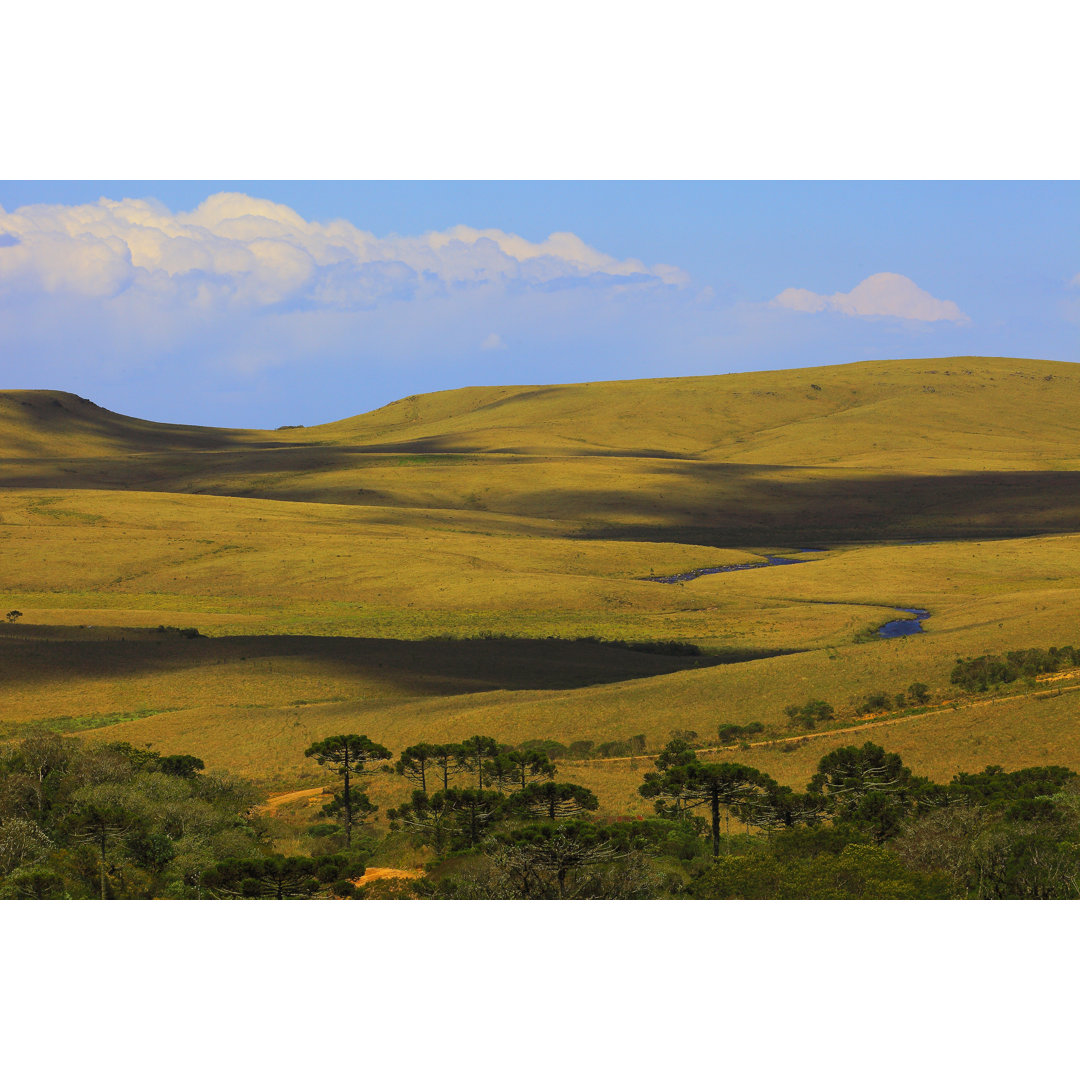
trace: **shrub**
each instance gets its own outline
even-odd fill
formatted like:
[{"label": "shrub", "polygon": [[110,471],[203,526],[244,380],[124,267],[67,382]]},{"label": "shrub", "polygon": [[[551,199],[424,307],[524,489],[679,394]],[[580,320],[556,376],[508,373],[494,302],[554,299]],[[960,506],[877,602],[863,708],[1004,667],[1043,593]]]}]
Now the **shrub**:
[{"label": "shrub", "polygon": [[926,704],[930,698],[930,689],[927,684],[920,682],[914,682],[908,687],[907,694],[913,703],[919,705]]},{"label": "shrub", "polygon": [[813,728],[819,723],[824,723],[834,718],[835,713],[833,707],[826,702],[812,698],[803,705],[790,705],[785,709],[785,713],[794,725],[800,725],[809,729]]}]

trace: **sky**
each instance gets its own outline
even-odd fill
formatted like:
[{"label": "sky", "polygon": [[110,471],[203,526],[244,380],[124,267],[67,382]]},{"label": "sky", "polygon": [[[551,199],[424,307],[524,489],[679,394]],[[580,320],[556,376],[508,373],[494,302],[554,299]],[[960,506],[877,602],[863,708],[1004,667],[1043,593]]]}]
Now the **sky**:
[{"label": "sky", "polygon": [[898,357],[1010,355],[1080,362],[1080,184],[1073,182],[942,181],[288,182],[0,181],[0,385],[72,391],[116,411],[162,421],[258,428],[334,421],[412,394],[464,386],[550,383],[765,370]]}]

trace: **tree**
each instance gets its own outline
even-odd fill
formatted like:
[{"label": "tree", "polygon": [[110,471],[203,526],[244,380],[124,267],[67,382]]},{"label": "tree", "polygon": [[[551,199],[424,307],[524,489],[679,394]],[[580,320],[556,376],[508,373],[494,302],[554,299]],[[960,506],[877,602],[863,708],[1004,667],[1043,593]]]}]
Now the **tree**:
[{"label": "tree", "polygon": [[523,791],[528,784],[542,777],[552,778],[556,772],[556,767],[546,752],[540,749],[524,749],[512,751],[505,756],[513,771],[515,781]]},{"label": "tree", "polygon": [[530,785],[514,794],[509,801],[510,812],[516,816],[529,817],[547,817],[552,821],[561,817],[575,817],[598,808],[598,800],[594,793],[581,786],[567,783],[548,782],[541,784]]},{"label": "tree", "polygon": [[837,820],[866,826],[879,842],[897,834],[900,822],[906,813],[913,779],[910,769],[903,765],[899,755],[887,752],[875,743],[867,742],[861,747],[850,746],[839,748],[824,756],[808,786],[809,792],[823,795],[830,811]]},{"label": "tree", "polygon": [[332,736],[319,742],[314,743],[305,750],[305,757],[315,757],[317,762],[343,777],[344,789],[341,795],[341,804],[345,821],[346,847],[350,847],[353,819],[353,801],[350,782],[352,777],[372,771],[377,762],[387,760],[393,755],[386,747],[375,743],[366,736],[351,734]]},{"label": "tree", "polygon": [[669,740],[655,760],[656,766],[663,771],[679,765],[687,765],[697,760],[697,755],[689,741],[680,736],[676,735]]},{"label": "tree", "polygon": [[[491,848],[491,856],[497,867],[509,876],[520,896],[526,899],[567,898],[567,874],[587,865],[612,861],[620,854],[606,829],[584,821],[568,821],[555,824],[548,823],[529,825],[496,838]],[[548,876],[553,874],[554,886]]]},{"label": "tree", "polygon": [[505,797],[496,791],[473,789],[457,791],[452,790],[441,793],[450,806],[453,815],[458,836],[467,840],[469,846],[475,846],[505,814]]},{"label": "tree", "polygon": [[928,685],[922,682],[913,682],[908,688],[907,695],[915,704],[920,705],[926,704],[930,698],[930,689]]},{"label": "tree", "polygon": [[14,624],[19,619],[23,617],[23,613],[19,610],[13,609],[6,613],[6,619],[10,624]]},{"label": "tree", "polygon": [[442,853],[449,846],[472,846],[478,843],[502,817],[505,811],[505,798],[501,793],[489,790],[469,789],[465,790],[447,789],[430,795],[420,790],[413,791],[409,802],[387,812],[391,829],[403,829],[429,838],[438,853]]},{"label": "tree", "polygon": [[736,815],[749,825],[766,830],[816,824],[821,820],[825,813],[825,798],[821,795],[808,792],[797,793],[787,786],[773,785],[757,793],[752,794],[735,806]]},{"label": "tree", "polygon": [[815,728],[818,723],[825,723],[833,719],[835,714],[832,706],[823,700],[811,699],[803,705],[790,705],[785,709],[785,713],[793,724],[799,724],[809,729]]},{"label": "tree", "polygon": [[268,857],[224,860],[203,874],[203,884],[211,893],[224,897],[251,899],[286,899],[309,898],[319,890],[320,883],[316,875],[316,861],[306,857],[273,855]]},{"label": "tree", "polygon": [[482,790],[485,785],[485,766],[496,758],[499,752],[499,746],[494,738],[487,736],[475,735],[461,743],[456,750],[457,761],[461,769],[475,774],[477,778],[477,787]]},{"label": "tree", "polygon": [[703,805],[708,806],[711,820],[713,855],[718,857],[720,848],[720,806],[730,808],[751,797],[759,797],[776,785],[774,780],[752,767],[732,762],[705,764],[696,761],[686,764],[673,766],[663,773],[648,773],[639,791],[643,796],[657,798],[660,807],[668,800],[678,800],[684,811]]},{"label": "tree", "polygon": [[191,755],[184,754],[161,757],[159,764],[161,772],[184,779],[193,779],[196,773],[205,770],[205,765],[202,760]]},{"label": "tree", "polygon": [[462,749],[460,744],[435,744],[430,747],[430,758],[431,764],[436,774],[442,781],[443,790],[449,790],[449,779],[466,769],[461,762]]},{"label": "tree", "polygon": [[345,822],[348,829],[351,820],[351,824],[362,824],[378,810],[378,806],[373,804],[365,792],[354,790],[350,794],[348,804],[346,804],[344,791],[336,793],[330,802],[321,808],[318,816],[326,818],[337,818]]},{"label": "tree", "polygon": [[418,783],[422,791],[427,792],[427,774],[430,769],[437,767],[437,759],[442,748],[426,743],[423,743],[408,747],[401,752],[399,759],[395,766],[395,772],[414,783]]},{"label": "tree", "polygon": [[402,829],[422,836],[430,840],[437,853],[442,853],[445,849],[451,833],[451,807],[447,800],[449,788],[430,796],[424,790],[414,790],[408,802],[396,808],[388,808],[387,815],[391,830]]},{"label": "tree", "polygon": [[67,830],[74,836],[92,842],[99,849],[100,899],[107,900],[107,845],[110,838],[123,836],[129,833],[141,823],[123,807],[103,801],[85,803],[68,816],[66,823]]}]

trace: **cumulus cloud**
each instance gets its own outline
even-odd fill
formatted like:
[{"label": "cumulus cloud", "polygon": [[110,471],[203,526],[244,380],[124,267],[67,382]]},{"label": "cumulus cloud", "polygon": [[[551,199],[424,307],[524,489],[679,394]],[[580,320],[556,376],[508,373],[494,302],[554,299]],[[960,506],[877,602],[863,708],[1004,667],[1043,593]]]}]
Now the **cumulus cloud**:
[{"label": "cumulus cloud", "polygon": [[828,296],[799,288],[786,289],[773,299],[772,304],[800,312],[811,313],[830,311],[850,316],[869,317],[889,317],[924,322],[947,321],[957,323],[969,322],[968,318],[954,302],[935,298],[904,275],[884,272],[871,275],[847,293],[838,293]]},{"label": "cumulus cloud", "polygon": [[483,341],[480,347],[484,350],[501,350],[506,348],[506,344],[498,333],[491,332]]},{"label": "cumulus cloud", "polygon": [[502,230],[461,227],[415,236],[378,237],[343,220],[310,223],[287,206],[237,193],[218,193],[190,212],[174,213],[153,200],[128,199],[75,206],[35,205],[0,214],[0,290],[108,299],[133,290],[163,302],[179,301],[190,307],[224,305],[252,308],[280,306],[359,310],[391,302],[487,285],[543,290],[588,284],[598,287],[684,284],[688,278],[679,268],[619,258],[596,250],[572,233],[554,233],[538,244]]}]

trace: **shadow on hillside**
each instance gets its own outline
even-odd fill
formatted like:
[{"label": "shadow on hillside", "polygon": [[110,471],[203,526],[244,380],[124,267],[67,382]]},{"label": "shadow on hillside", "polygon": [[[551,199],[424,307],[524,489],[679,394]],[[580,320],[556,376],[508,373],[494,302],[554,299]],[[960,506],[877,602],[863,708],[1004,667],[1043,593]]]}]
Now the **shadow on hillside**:
[{"label": "shadow on hillside", "polygon": [[[649,492],[621,490],[607,496],[571,491],[524,495],[512,501],[508,512],[529,516],[545,515],[549,503],[560,505],[563,517],[577,517],[594,522],[577,534],[583,538],[706,544],[723,547],[803,545],[813,543],[929,539],[977,539],[1080,531],[1080,473],[1055,471],[988,471],[943,475],[831,476],[788,469],[770,473],[758,468],[687,462],[669,471],[673,490],[661,501]],[[628,523],[650,517],[655,523]]]},{"label": "shadow on hillside", "polygon": [[10,674],[5,683],[10,694],[43,683],[79,685],[80,681],[174,674],[228,682],[234,679],[248,689],[252,680],[275,680],[280,685],[295,677],[311,676],[368,679],[426,697],[494,690],[570,689],[758,658],[777,653],[751,650],[722,657],[658,655],[595,642],[527,639],[403,640],[300,636],[250,636],[189,639],[174,631],[121,628],[88,629],[51,626],[4,627],[0,631],[0,658]]}]

